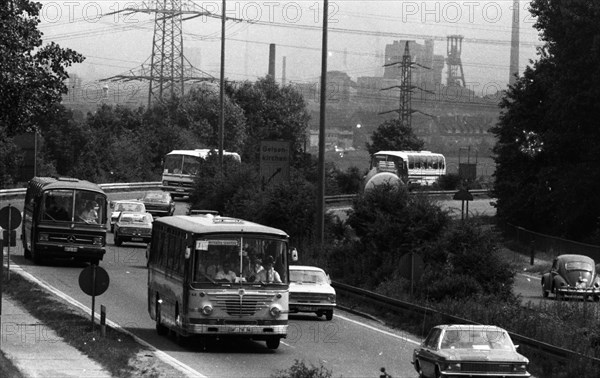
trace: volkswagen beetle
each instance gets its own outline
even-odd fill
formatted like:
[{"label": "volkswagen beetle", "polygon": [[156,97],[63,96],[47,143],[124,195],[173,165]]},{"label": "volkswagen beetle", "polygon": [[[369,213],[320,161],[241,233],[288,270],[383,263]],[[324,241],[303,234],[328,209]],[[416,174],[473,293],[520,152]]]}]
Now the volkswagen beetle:
[{"label": "volkswagen beetle", "polygon": [[596,301],[600,301],[600,278],[597,274],[594,260],[588,256],[572,254],[565,254],[557,257],[553,260],[553,264],[550,271],[542,275],[541,281],[543,297],[547,298],[551,292],[558,298],[563,298],[567,296],[577,296],[585,299],[592,298]]}]

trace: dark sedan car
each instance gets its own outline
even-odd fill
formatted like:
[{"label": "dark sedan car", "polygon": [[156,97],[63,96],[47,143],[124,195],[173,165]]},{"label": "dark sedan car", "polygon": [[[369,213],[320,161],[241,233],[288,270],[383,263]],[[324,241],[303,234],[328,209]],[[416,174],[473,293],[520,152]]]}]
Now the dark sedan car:
[{"label": "dark sedan car", "polygon": [[121,212],[115,224],[114,231],[114,244],[119,246],[124,242],[136,242],[149,243],[151,239],[153,218],[151,214],[147,213]]},{"label": "dark sedan car", "polygon": [[147,212],[155,216],[170,216],[174,214],[175,208],[175,203],[170,193],[162,191],[151,191],[145,193],[141,200],[144,204]]},{"label": "dark sedan car", "polygon": [[588,296],[596,301],[600,301],[600,277],[597,273],[594,260],[588,256],[573,254],[565,254],[557,257],[553,260],[553,264],[551,270],[543,275],[541,280],[543,297],[548,297],[551,292],[558,298],[562,298],[568,296],[577,296],[587,300]]},{"label": "dark sedan car", "polygon": [[457,324],[455,325],[440,325],[432,328],[424,342],[414,350],[412,363],[420,378],[460,377],[531,377],[527,371],[529,360],[525,357],[518,353],[509,335],[504,329],[490,325],[481,325]]}]

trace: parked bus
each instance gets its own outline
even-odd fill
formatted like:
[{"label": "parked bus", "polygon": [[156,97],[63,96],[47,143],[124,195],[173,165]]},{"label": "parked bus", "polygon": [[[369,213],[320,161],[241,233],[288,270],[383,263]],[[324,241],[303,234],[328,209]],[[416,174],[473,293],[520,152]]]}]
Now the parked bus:
[{"label": "parked bus", "polygon": [[99,186],[90,182],[72,178],[35,177],[29,181],[25,197],[22,230],[22,239],[25,257],[33,260],[36,265],[49,258],[73,258],[97,264],[105,255],[107,212],[107,196]]},{"label": "parked bus", "polygon": [[[202,163],[210,153],[218,154],[218,150],[204,149],[195,149],[193,150],[174,150],[170,152],[165,156],[163,164],[162,185],[162,189],[169,192],[173,198],[180,196],[187,196],[192,192],[194,185],[194,180],[200,169]],[[223,151],[224,158],[233,159],[238,162],[241,162],[240,154],[233,152]]]},{"label": "parked bus", "polygon": [[[205,342],[218,338],[233,336],[265,341],[268,348],[277,349],[281,338],[286,338],[288,325],[289,286],[288,261],[297,261],[297,252],[289,247],[287,234],[281,230],[243,220],[210,214],[198,215],[184,215],[159,218],[154,221],[151,241],[148,251],[148,310],[151,318],[155,320],[157,333],[164,334],[170,329],[181,339],[199,334]],[[264,270],[252,269],[263,265]]]},{"label": "parked bus", "polygon": [[446,164],[444,155],[427,151],[381,151],[374,154],[371,160],[370,169],[365,179],[365,189],[384,182],[420,185],[431,185],[439,180],[440,177],[446,174]]}]

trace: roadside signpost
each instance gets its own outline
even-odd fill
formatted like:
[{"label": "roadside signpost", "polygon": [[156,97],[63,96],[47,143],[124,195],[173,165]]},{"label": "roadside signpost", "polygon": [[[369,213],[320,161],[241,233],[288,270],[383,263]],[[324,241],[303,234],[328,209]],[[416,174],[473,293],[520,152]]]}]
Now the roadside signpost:
[{"label": "roadside signpost", "polygon": [[[0,343],[1,345],[2,334],[1,330],[2,326],[1,318],[2,314],[2,302],[4,262],[4,244],[7,244],[7,268],[10,269],[10,247],[16,238],[13,230],[17,229],[21,223],[21,214],[17,208],[13,207],[9,204],[0,210],[0,229],[2,232],[0,235],[0,251],[2,254],[2,263],[0,267]],[[7,274],[7,278],[10,279],[10,273],[8,269]],[[6,243],[4,241],[6,235]],[[8,231],[5,234],[4,230]]]},{"label": "roadside signpost", "polygon": [[107,289],[109,285],[109,276],[106,270],[94,264],[93,264],[83,269],[79,276],[79,285],[84,293],[92,297],[91,317],[92,327],[92,332],[94,328],[95,306],[95,296],[98,296],[104,293]]}]

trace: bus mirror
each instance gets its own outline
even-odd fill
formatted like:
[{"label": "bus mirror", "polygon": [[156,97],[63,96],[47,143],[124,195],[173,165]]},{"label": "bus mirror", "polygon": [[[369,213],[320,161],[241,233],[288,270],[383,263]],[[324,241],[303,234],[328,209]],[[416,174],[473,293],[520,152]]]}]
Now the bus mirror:
[{"label": "bus mirror", "polygon": [[295,262],[298,261],[298,252],[296,248],[293,248],[291,251],[291,260]]},{"label": "bus mirror", "polygon": [[185,259],[189,259],[191,255],[191,251],[190,247],[186,247],[185,252]]}]

